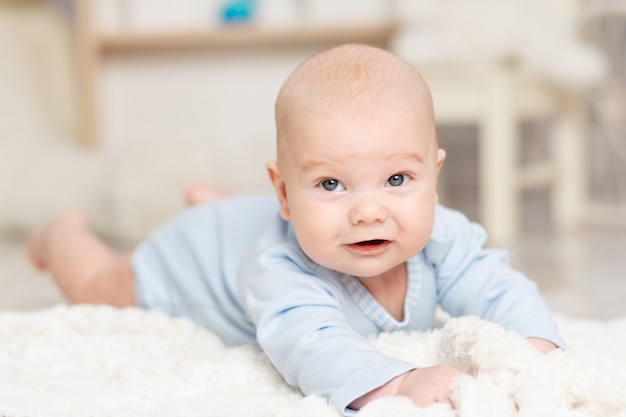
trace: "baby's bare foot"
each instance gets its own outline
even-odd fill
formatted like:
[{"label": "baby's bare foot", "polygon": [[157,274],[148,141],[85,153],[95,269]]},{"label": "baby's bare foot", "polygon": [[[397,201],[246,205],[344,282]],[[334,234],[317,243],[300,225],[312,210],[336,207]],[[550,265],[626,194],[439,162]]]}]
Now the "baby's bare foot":
[{"label": "baby's bare foot", "polygon": [[54,219],[41,228],[34,232],[29,238],[27,245],[27,252],[29,260],[35,269],[42,271],[47,270],[47,256],[49,243],[52,236],[62,234],[69,230],[73,230],[86,227],[86,218],[82,213],[76,212],[70,212],[59,216]]},{"label": "baby's bare foot", "polygon": [[185,202],[188,206],[192,206],[217,200],[228,197],[232,193],[228,189],[208,183],[198,182],[199,183],[194,183],[187,187],[185,191]]}]

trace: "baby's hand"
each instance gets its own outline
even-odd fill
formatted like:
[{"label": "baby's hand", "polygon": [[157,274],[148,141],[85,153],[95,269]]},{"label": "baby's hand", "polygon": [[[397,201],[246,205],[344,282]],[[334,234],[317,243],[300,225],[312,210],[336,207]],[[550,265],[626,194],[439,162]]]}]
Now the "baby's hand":
[{"label": "baby's hand", "polygon": [[545,353],[549,352],[555,349],[557,349],[557,346],[551,342],[545,339],[532,337],[530,337],[526,339],[538,349],[542,352]]},{"label": "baby's hand", "polygon": [[409,398],[419,407],[426,407],[438,403],[447,403],[452,405],[449,394],[449,389],[452,382],[456,377],[467,374],[451,366],[445,365],[435,365],[435,366],[420,368],[407,372],[393,379],[383,386],[361,397],[353,402],[349,407],[358,410],[372,400],[388,396],[405,396]]},{"label": "baby's hand", "polygon": [[399,388],[398,395],[409,397],[418,407],[426,407],[436,403],[447,403],[452,405],[450,398],[450,386],[454,379],[460,376],[467,374],[449,365],[437,365],[429,367],[418,368],[402,375],[397,378],[403,378]]}]

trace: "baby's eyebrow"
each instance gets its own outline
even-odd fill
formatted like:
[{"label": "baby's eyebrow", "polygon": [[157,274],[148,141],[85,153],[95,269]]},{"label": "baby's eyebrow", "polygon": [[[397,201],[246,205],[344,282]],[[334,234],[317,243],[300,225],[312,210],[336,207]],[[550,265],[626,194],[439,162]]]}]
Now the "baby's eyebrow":
[{"label": "baby's eyebrow", "polygon": [[315,169],[320,167],[329,165],[328,161],[312,159],[306,159],[301,163],[300,167],[302,171],[310,171],[315,170]]},{"label": "baby's eyebrow", "polygon": [[[305,158],[300,165],[300,169],[304,172],[313,171],[320,168],[327,168],[331,166],[344,165],[345,161],[329,159],[321,159]],[[420,152],[409,152],[395,155],[388,159],[394,163],[401,162],[417,163],[423,165],[425,160],[424,154]]]},{"label": "baby's eyebrow", "polygon": [[423,153],[419,153],[415,152],[417,153],[413,153],[399,154],[397,155],[392,158],[394,160],[407,160],[410,162],[418,162],[416,163],[424,164],[425,159]]}]

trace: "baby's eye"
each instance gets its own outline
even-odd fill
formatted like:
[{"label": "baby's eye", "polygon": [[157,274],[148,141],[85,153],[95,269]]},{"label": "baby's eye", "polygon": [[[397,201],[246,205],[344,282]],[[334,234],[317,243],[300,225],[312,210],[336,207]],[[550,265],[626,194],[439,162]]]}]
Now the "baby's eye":
[{"label": "baby's eye", "polygon": [[401,185],[407,181],[408,181],[408,177],[404,174],[395,174],[390,177],[389,177],[386,184],[392,187],[396,187]]},{"label": "baby's eye", "polygon": [[324,190],[329,191],[340,191],[345,190],[343,186],[338,180],[334,179],[326,179],[321,182],[320,185]]}]

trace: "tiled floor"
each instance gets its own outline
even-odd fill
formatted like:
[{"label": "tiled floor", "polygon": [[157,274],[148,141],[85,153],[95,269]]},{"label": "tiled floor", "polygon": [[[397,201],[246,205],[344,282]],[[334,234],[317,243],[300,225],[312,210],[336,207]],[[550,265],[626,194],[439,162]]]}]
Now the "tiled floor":
[{"label": "tiled floor", "polygon": [[[548,302],[555,311],[572,316],[602,319],[626,316],[626,230],[588,230],[568,236],[527,236],[510,245],[511,258],[514,265],[526,273],[537,282]],[[28,310],[48,307],[63,301],[60,294],[49,278],[31,271],[19,242],[5,242],[0,245],[0,310]]]}]

